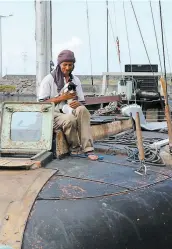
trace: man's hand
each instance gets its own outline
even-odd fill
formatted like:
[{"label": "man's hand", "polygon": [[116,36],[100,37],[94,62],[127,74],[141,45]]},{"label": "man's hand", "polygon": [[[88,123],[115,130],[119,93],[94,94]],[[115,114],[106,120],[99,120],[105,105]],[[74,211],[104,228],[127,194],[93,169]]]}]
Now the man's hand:
[{"label": "man's hand", "polygon": [[74,99],[76,97],[76,93],[70,93],[68,92],[64,94],[53,98],[51,98],[45,101],[51,103],[52,102],[56,104],[61,103],[59,102],[65,101],[70,99]]},{"label": "man's hand", "polygon": [[63,101],[71,99],[74,99],[76,97],[76,93],[74,92],[75,93],[70,93],[68,92],[61,95],[62,102]]},{"label": "man's hand", "polygon": [[75,100],[73,101],[68,105],[72,108],[75,109],[79,106],[81,105],[78,101]]}]

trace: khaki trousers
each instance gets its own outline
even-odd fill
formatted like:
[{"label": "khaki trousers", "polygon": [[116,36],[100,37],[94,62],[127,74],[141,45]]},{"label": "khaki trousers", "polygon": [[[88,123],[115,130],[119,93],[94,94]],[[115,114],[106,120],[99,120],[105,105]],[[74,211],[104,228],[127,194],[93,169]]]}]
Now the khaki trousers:
[{"label": "khaki trousers", "polygon": [[85,106],[79,106],[74,110],[74,114],[64,114],[59,112],[55,112],[54,119],[54,131],[55,131],[60,128],[62,129],[66,137],[66,139],[70,148],[70,151],[78,151],[82,149],[85,152],[93,151],[94,150],[93,145],[93,141],[91,133],[90,120],[90,114],[88,110],[87,110]]}]

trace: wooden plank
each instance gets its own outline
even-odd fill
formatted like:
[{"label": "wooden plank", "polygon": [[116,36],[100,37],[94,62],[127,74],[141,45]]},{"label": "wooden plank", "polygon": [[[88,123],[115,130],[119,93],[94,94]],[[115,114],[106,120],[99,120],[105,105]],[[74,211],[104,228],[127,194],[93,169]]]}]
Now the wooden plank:
[{"label": "wooden plank", "polygon": [[41,165],[42,162],[37,160],[33,160],[21,158],[0,158],[0,168],[7,168],[24,169],[34,169],[39,168],[43,165]]},{"label": "wooden plank", "polygon": [[34,161],[27,159],[25,159],[21,158],[23,159],[9,158],[0,158],[0,167],[20,167],[18,168],[23,167],[31,167],[34,163]]},{"label": "wooden plank", "polygon": [[40,169],[32,171],[4,171],[0,172],[0,215],[0,244],[7,245],[11,246],[14,249],[21,249],[23,236],[28,217],[35,200],[38,194],[44,185],[48,180],[52,176],[57,172],[56,170],[46,169]]}]

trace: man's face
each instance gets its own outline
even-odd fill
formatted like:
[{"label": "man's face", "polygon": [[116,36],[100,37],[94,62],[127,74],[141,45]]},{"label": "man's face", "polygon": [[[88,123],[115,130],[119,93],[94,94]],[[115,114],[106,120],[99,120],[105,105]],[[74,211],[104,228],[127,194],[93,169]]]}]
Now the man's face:
[{"label": "man's face", "polygon": [[60,64],[60,66],[62,73],[66,76],[67,76],[72,72],[74,65],[74,63],[72,62],[64,62]]}]

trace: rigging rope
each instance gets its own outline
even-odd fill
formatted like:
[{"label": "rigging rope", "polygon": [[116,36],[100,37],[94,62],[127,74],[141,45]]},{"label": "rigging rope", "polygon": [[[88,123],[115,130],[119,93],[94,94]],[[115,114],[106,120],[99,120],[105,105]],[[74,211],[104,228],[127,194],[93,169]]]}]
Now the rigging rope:
[{"label": "rigging rope", "polygon": [[[166,69],[166,62],[165,51],[164,40],[163,25],[162,11],[161,6],[161,1],[159,0],[159,8],[160,14],[161,28],[161,35],[162,41],[163,55],[164,69],[164,75],[166,86],[166,94],[167,92],[167,84]],[[168,105],[168,93],[167,95],[167,99],[166,100]]]},{"label": "rigging rope", "polygon": [[[136,82],[134,78],[133,76],[132,63],[131,56],[131,52],[129,38],[128,30],[127,21],[125,7],[124,0],[123,2],[123,8],[124,16],[125,24],[127,39],[128,49],[130,62],[132,77],[132,81],[134,85],[135,99],[135,105],[136,103]],[[135,81],[135,83],[133,82]]]},{"label": "rigging rope", "polygon": [[[111,18],[108,5],[107,6],[109,19],[112,32],[113,39],[115,44],[116,44],[116,51],[118,56],[120,69],[121,75],[123,79],[123,77],[121,65],[120,57],[119,56],[119,52],[118,48],[119,44],[118,41],[119,43],[118,36],[116,39],[115,36],[114,31]],[[115,23],[116,25],[116,20]]]},{"label": "rigging rope", "polygon": [[163,23],[164,35],[166,48],[167,52],[168,62],[170,71],[170,75],[171,77],[170,78],[172,79],[172,75],[171,64],[169,54],[167,40],[166,35],[164,21]]},{"label": "rigging rope", "polygon": [[89,44],[90,58],[90,63],[91,71],[91,75],[92,87],[94,83],[93,80],[93,71],[92,67],[93,69],[92,64],[92,58],[91,43],[91,38],[90,31],[89,18],[88,3],[88,1],[86,0],[86,6],[87,20],[87,25],[89,40]]},{"label": "rigging rope", "polygon": [[[125,145],[124,149],[126,150],[128,156],[127,160],[132,162],[139,163],[140,161],[139,156],[139,152],[137,146],[137,139],[134,131],[130,132],[130,131],[124,134],[113,135],[109,136],[109,138],[101,140],[97,140],[96,143],[102,146],[106,145],[107,151],[113,151],[110,153],[114,153],[115,147],[117,148],[117,145],[120,144]],[[148,166],[157,166],[164,167],[165,165],[164,161],[163,160],[160,155],[160,150],[151,148],[151,145],[155,142],[161,141],[164,139],[160,138],[155,138],[143,137],[143,143],[145,155],[145,164]]]},{"label": "rigging rope", "polygon": [[[118,35],[115,40],[115,36],[114,39],[114,44],[115,42],[116,39],[116,48],[118,57],[118,59],[120,70],[121,76],[123,80],[124,77],[123,76],[121,62],[120,51],[120,47],[119,40]],[[116,33],[118,34],[117,23],[116,18],[116,14],[115,1],[113,0],[113,7],[114,5],[113,11],[114,9],[115,24]],[[111,27],[113,31],[113,29],[112,22],[111,23]],[[110,17],[110,14],[109,15]]]},{"label": "rigging rope", "polygon": [[117,35],[118,33],[117,25],[116,16],[116,12],[115,1],[113,0],[114,11],[115,23],[115,28]]},{"label": "rigging rope", "polygon": [[152,7],[151,1],[150,0],[150,5],[152,20],[153,22],[154,32],[156,40],[157,49],[158,53],[160,66],[161,70],[161,75],[163,75],[163,72],[161,60],[159,47],[158,42],[156,29],[155,24],[153,12]]},{"label": "rigging rope", "polygon": [[154,71],[153,71],[151,63],[148,52],[146,46],[143,36],[141,30],[138,20],[136,14],[132,1],[133,0],[130,0],[130,1],[133,11],[137,24],[137,25],[139,29],[139,30],[142,40],[145,50],[147,56],[150,66],[154,79],[156,87],[157,87],[157,92],[158,90],[158,88],[157,83],[155,77]]},{"label": "rigging rope", "polygon": [[132,63],[131,58],[131,52],[129,38],[128,31],[127,22],[125,8],[124,0],[123,2],[123,8],[124,14],[125,24],[127,39],[128,49],[129,53],[130,63],[132,75],[132,80],[133,78]]},{"label": "rigging rope", "polygon": [[[117,45],[116,48],[117,55],[119,55],[119,51],[117,47],[118,46],[116,42],[118,41],[115,39],[115,36],[114,31],[111,18],[108,5],[108,1],[106,1],[107,12],[109,19],[112,32],[113,39],[115,44]],[[122,79],[123,77],[122,70],[120,61],[119,59],[119,63]],[[109,81],[107,81],[107,88],[108,90]],[[107,78],[108,80],[108,77]]]}]

